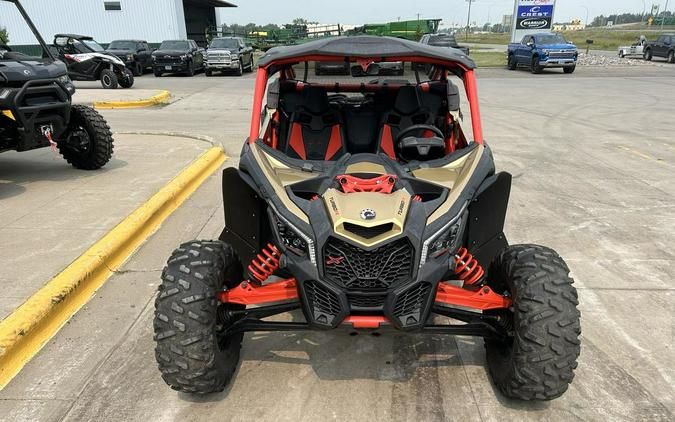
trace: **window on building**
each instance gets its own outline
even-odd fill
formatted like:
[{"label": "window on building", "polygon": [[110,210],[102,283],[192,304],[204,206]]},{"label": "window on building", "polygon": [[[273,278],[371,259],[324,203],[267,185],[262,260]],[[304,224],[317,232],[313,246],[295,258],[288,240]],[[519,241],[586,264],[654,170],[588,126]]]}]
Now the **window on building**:
[{"label": "window on building", "polygon": [[121,2],[119,1],[105,1],[104,3],[104,7],[106,11],[121,11]]}]

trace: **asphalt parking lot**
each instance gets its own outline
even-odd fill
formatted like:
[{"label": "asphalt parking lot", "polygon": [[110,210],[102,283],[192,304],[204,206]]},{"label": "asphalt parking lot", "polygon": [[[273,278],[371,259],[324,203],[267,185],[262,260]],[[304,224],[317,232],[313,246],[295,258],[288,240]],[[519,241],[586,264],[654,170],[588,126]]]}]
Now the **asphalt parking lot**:
[{"label": "asphalt parking lot", "polygon": [[[579,290],[582,319],[582,352],[575,380],[564,397],[544,404],[509,401],[499,394],[487,376],[482,340],[471,338],[393,334],[349,336],[346,332],[246,334],[242,351],[242,361],[232,385],[221,394],[197,398],[171,391],[161,380],[155,362],[152,335],[153,300],[163,264],[173,248],[184,240],[218,237],[223,223],[219,173],[215,174],[164,224],[0,394],[0,420],[17,421],[98,420],[160,421],[181,420],[392,420],[396,421],[495,420],[646,420],[669,421],[675,419],[675,352],[674,348],[675,298],[675,142],[672,127],[675,66],[627,68],[579,68],[573,76],[555,70],[536,77],[525,71],[478,70],[478,83],[485,137],[493,148],[497,167],[515,175],[505,233],[511,243],[539,243],[555,248],[568,262]],[[194,78],[142,76],[136,83],[137,89],[168,89],[175,96],[169,105],[146,109],[101,111],[118,137],[118,154],[110,169],[89,178],[48,156],[48,151],[0,155],[0,180],[13,176],[11,203],[3,196],[0,215],[16,215],[29,201],[36,210],[26,210],[30,221],[51,221],[50,208],[31,201],[47,191],[84,191],[110,202],[124,200],[142,188],[150,193],[203,147],[194,137],[205,137],[223,145],[231,159],[225,165],[234,165],[249,126],[253,76],[205,78],[202,73]],[[23,284],[31,275],[28,262],[3,261],[2,285]],[[84,248],[106,225],[62,230],[61,239],[78,239]],[[25,245],[49,232],[48,224],[35,233],[20,233]],[[46,170],[35,173],[24,169],[30,162]],[[131,172],[125,169],[150,162],[156,163]],[[96,83],[82,83],[79,90],[94,89]],[[36,261],[50,258],[49,253],[36,256]],[[67,258],[50,256],[66,266]],[[187,137],[166,137],[166,133],[181,134]],[[107,219],[106,210],[94,210]]]}]

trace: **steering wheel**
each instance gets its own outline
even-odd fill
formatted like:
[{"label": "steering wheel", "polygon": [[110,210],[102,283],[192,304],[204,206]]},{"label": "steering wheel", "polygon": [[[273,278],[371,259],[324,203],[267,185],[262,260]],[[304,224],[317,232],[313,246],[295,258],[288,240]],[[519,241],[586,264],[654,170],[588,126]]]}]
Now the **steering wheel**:
[{"label": "steering wheel", "polygon": [[439,138],[443,139],[444,137],[443,133],[440,129],[433,125],[423,124],[416,124],[418,125],[413,125],[400,131],[396,138],[396,144],[399,144],[401,140],[403,140],[406,136],[413,132],[424,130],[427,130],[433,132]]},{"label": "steering wheel", "polygon": [[[430,160],[443,157],[445,154],[445,147],[444,136],[441,130],[433,125],[423,124],[417,124],[409,127],[401,131],[396,138],[396,144],[398,148],[398,155],[401,160],[407,161],[420,160],[418,161]],[[406,136],[413,132],[424,131],[432,131],[435,136],[429,138],[413,136]]]}]

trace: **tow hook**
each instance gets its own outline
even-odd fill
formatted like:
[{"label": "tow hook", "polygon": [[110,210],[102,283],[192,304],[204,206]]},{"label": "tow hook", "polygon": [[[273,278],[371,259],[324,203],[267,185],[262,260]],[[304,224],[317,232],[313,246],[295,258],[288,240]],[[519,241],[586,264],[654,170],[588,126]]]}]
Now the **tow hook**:
[{"label": "tow hook", "polygon": [[43,134],[50,144],[51,150],[55,153],[57,153],[57,144],[53,139],[52,137],[53,129],[51,125],[43,125],[40,129],[41,133]]}]

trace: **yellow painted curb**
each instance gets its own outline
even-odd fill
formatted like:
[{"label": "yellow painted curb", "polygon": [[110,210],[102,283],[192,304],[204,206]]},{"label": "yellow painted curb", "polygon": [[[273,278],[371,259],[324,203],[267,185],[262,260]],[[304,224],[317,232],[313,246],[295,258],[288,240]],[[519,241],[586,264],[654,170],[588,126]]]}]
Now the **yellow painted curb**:
[{"label": "yellow painted curb", "polygon": [[129,108],[136,108],[149,107],[163,103],[167,103],[171,96],[169,91],[164,90],[160,93],[146,99],[130,101],[101,101],[93,103],[93,107],[97,109],[106,109]]},{"label": "yellow painted curb", "polygon": [[4,388],[23,367],[47,342],[91,297],[105,282],[161,224],[178,207],[214,172],[220,167],[226,158],[221,147],[211,147],[145,203],[138,208],[43,287],[0,323],[0,389]]}]

